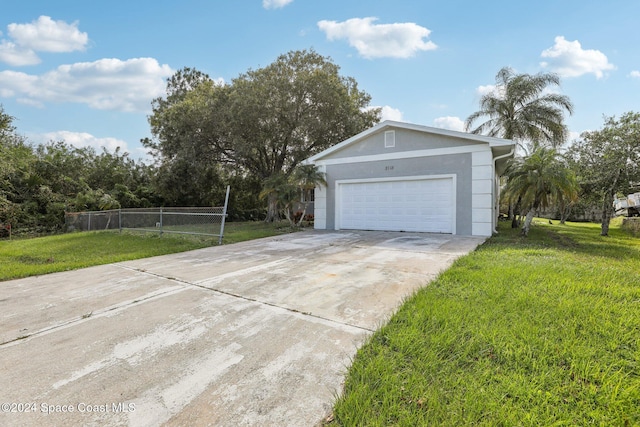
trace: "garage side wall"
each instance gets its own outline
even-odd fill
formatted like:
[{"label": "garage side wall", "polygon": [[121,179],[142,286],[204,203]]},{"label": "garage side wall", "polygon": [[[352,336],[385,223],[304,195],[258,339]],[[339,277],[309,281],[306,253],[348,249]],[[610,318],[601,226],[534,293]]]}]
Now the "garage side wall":
[{"label": "garage side wall", "polygon": [[494,173],[493,166],[493,157],[490,151],[472,152],[472,234],[479,236],[491,236],[495,225],[494,219],[496,206],[494,206],[494,200],[497,200],[496,193],[495,184],[498,180]]},{"label": "garage side wall", "polygon": [[380,179],[432,175],[456,175],[456,234],[471,235],[473,231],[472,226],[472,186],[473,182],[472,169],[472,153],[446,155],[350,163],[324,165],[328,186],[321,189],[316,189],[316,228],[335,229],[336,205],[336,181],[356,179]]}]

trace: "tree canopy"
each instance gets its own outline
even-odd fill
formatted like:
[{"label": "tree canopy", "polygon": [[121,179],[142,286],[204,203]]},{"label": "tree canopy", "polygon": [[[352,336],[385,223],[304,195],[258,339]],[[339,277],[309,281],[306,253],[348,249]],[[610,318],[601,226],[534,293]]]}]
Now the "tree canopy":
[{"label": "tree canopy", "polygon": [[[370,96],[359,89],[354,78],[341,76],[337,64],[313,51],[292,51],[279,57],[268,66],[242,74],[227,84],[217,84],[204,74],[192,69],[182,69],[168,82],[166,98],[154,100],[152,114],[149,119],[154,139],[144,141],[145,145],[154,150],[157,159],[169,166],[173,163],[191,165],[192,182],[197,186],[199,174],[222,171],[253,177],[261,182],[272,181],[280,174],[286,179],[303,160],[373,125],[379,120],[380,110],[369,108]],[[268,221],[277,217],[277,201],[275,195],[269,197]]]},{"label": "tree canopy", "polygon": [[613,211],[613,204],[616,194],[625,195],[640,190],[640,113],[634,112],[627,112],[618,119],[614,117],[606,117],[603,129],[585,132],[573,143],[568,152],[573,167],[576,171],[582,190],[583,196],[588,197],[592,195],[594,199],[599,200],[601,204],[602,235],[608,235],[609,224]]},{"label": "tree canopy", "polygon": [[[471,114],[465,121],[465,129],[470,132],[513,140],[525,153],[526,157],[516,157],[507,176],[507,196],[511,198],[510,211],[513,206],[513,218],[512,227],[518,227],[519,208],[523,208],[528,213],[523,228],[523,233],[527,236],[534,210],[548,206],[551,195],[558,202],[564,203],[567,197],[574,197],[575,190],[567,169],[559,163],[555,149],[563,144],[567,139],[568,131],[564,121],[564,112],[573,113],[573,105],[567,96],[551,92],[550,88],[561,85],[559,77],[554,73],[516,74],[510,67],[503,67],[496,75],[496,83],[492,90],[481,97],[479,110]],[[474,127],[474,123],[483,118],[487,120]]]},{"label": "tree canopy", "polygon": [[528,234],[534,213],[539,208],[547,208],[552,204],[567,200],[576,201],[578,194],[578,185],[574,173],[568,168],[555,149],[540,147],[527,157],[515,159],[507,173],[508,179],[504,194],[513,201],[519,200],[527,213],[522,231],[525,236]]},{"label": "tree canopy", "polygon": [[129,158],[128,153],[123,153],[118,149],[112,153],[105,151],[99,154],[91,148],[76,148],[62,141],[52,141],[46,144],[35,146],[29,144],[17,134],[12,124],[13,119],[0,108],[0,223],[10,223],[14,229],[37,231],[56,231],[64,226],[64,211],[93,210],[121,207],[141,207],[158,203],[150,186],[151,168]]},{"label": "tree canopy", "polygon": [[[564,123],[564,113],[573,114],[573,105],[567,96],[547,91],[561,84],[558,75],[552,73],[526,74],[516,74],[510,67],[504,67],[496,74],[496,82],[494,90],[482,96],[480,100],[480,109],[469,116],[465,122],[466,130],[477,134],[481,134],[513,140],[527,152],[531,152],[541,145],[549,145],[555,148],[566,142],[568,131]],[[474,128],[474,123],[483,117],[488,119]]]}]

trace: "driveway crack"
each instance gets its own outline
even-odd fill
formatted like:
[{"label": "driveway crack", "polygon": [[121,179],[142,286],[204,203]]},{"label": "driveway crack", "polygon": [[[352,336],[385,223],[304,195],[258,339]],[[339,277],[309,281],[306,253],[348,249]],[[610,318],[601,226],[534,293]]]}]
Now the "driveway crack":
[{"label": "driveway crack", "polygon": [[292,308],[238,294],[213,287],[208,286],[195,282],[191,282],[186,280],[160,274],[143,269],[130,267],[122,265],[116,264],[118,267],[159,278],[176,282],[181,284],[198,288],[219,294],[225,295],[266,306],[275,308],[299,315],[307,316],[333,324],[344,326],[357,329],[368,332],[375,332],[375,330],[365,327],[345,322]]},{"label": "driveway crack", "polygon": [[69,327],[97,318],[120,311],[132,306],[137,305],[150,300],[174,294],[174,293],[183,291],[186,287],[182,285],[183,286],[167,288],[144,295],[131,300],[122,302],[105,308],[94,310],[88,313],[83,313],[78,317],[66,320],[30,333],[26,333],[12,339],[0,343],[0,348],[3,347],[17,344],[38,336],[44,335],[55,331]]}]

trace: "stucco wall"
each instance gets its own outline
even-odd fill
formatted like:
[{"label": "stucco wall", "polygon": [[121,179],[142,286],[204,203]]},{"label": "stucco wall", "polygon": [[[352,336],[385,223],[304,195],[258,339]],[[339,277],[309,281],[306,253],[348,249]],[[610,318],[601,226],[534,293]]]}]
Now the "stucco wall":
[{"label": "stucco wall", "polygon": [[[336,181],[349,180],[381,180],[405,177],[455,176],[455,234],[467,235],[490,236],[495,228],[497,211],[496,200],[499,193],[492,144],[494,139],[459,133],[445,133],[425,127],[419,129],[409,128],[414,125],[383,125],[371,133],[365,132],[309,159],[327,174],[328,187],[316,188],[315,217],[315,227],[321,229],[336,229]],[[385,146],[385,134],[388,130],[394,132],[395,146]]]},{"label": "stucco wall", "polygon": [[[472,154],[468,153],[447,155],[364,162],[356,163],[326,165],[324,170],[327,178],[328,187],[316,191],[316,208],[324,206],[324,212],[316,211],[315,215],[318,225],[322,226],[322,220],[326,221],[323,228],[330,229],[335,229],[335,189],[337,180],[354,179],[403,177],[433,175],[456,174],[456,234],[467,235],[472,235]],[[323,203],[318,203],[320,198]]]},{"label": "stucco wall", "polygon": [[[336,159],[367,155],[372,155],[387,154],[391,152],[396,152],[415,151],[427,149],[436,149],[469,146],[470,141],[442,135],[431,134],[405,129],[395,128],[391,127],[371,135],[355,144],[352,144],[331,154],[330,159]],[[395,147],[391,148],[386,148],[384,143],[385,131],[395,130]]]}]

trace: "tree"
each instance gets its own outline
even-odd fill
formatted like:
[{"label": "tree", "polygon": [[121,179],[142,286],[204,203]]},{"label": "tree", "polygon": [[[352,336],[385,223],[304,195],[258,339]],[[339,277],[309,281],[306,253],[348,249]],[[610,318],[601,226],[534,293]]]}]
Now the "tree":
[{"label": "tree", "polygon": [[[276,200],[276,208],[283,211],[285,218],[289,221],[292,226],[300,226],[305,217],[309,202],[309,193],[315,189],[319,184],[326,185],[325,174],[319,171],[315,165],[309,164],[300,164],[295,169],[291,175],[287,177],[283,174],[274,175],[268,178],[264,183],[263,190],[260,194],[260,198],[272,198]],[[299,218],[296,224],[295,218],[296,214],[295,210],[299,208],[302,205]]]},{"label": "tree", "polygon": [[105,150],[98,156],[92,148],[78,148],[61,141],[55,141],[35,146],[30,144],[16,133],[12,123],[13,119],[0,107],[0,223],[10,222],[15,230],[49,231],[62,229],[64,222],[64,214],[66,210],[108,209],[120,206],[133,207],[150,205],[149,198],[153,197],[149,187],[152,169],[146,165],[131,160],[128,154],[117,149],[112,153]]},{"label": "tree", "polygon": [[185,67],[174,74],[167,82],[166,96],[157,98],[152,101],[152,115],[148,117],[154,139],[142,139],[142,144],[152,152],[158,164],[152,181],[155,192],[161,195],[169,205],[211,205],[217,193],[215,186],[222,186],[220,162],[224,163],[227,140],[221,141],[221,136],[226,132],[227,120],[221,115],[225,110],[224,102],[229,87],[217,84],[207,75],[192,68]]},{"label": "tree", "polygon": [[[232,122],[233,143],[232,148],[236,162],[262,180],[282,173],[287,178],[302,160],[360,132],[379,121],[379,110],[366,110],[371,99],[369,95],[359,90],[353,78],[339,76],[339,67],[329,60],[313,51],[296,51],[281,56],[272,64],[262,69],[250,71],[234,80],[230,98]],[[269,201],[266,221],[277,219],[276,201],[272,195]]]},{"label": "tree", "polygon": [[[514,140],[525,152],[532,152],[541,144],[556,148],[565,142],[568,132],[564,122],[564,112],[573,113],[573,105],[567,96],[545,91],[552,87],[560,85],[559,77],[554,73],[524,74],[516,74],[510,67],[504,67],[497,73],[495,90],[482,96],[480,100],[480,109],[469,116],[465,122],[466,130],[476,134],[485,134],[491,136]],[[489,119],[474,128],[473,125],[477,120],[485,117]]]},{"label": "tree", "polygon": [[[143,207],[151,204],[148,198],[152,197],[145,187],[148,186],[151,170],[143,163],[138,164],[117,147],[112,153],[103,148],[100,154],[90,147],[78,148],[61,141],[52,142],[35,147],[36,160],[31,171],[31,179],[34,184],[48,186],[52,193],[58,195],[57,199],[63,199],[60,215],[63,219],[64,206],[70,210],[101,209],[111,209],[115,206],[120,207]],[[108,202],[91,201],[102,197],[103,192]],[[102,192],[100,196],[95,196],[97,189]]]},{"label": "tree", "polygon": [[601,212],[601,236],[608,236],[610,220],[613,213],[613,203],[617,192],[624,195],[636,191],[640,188],[640,113],[632,112],[627,112],[618,119],[614,117],[605,117],[605,123],[602,129],[590,132],[584,132],[578,140],[569,148],[568,152],[586,197],[595,197],[600,200],[602,208]]},{"label": "tree", "polygon": [[[371,97],[359,89],[354,78],[341,76],[337,64],[313,51],[295,51],[278,57],[276,61],[264,68],[249,71],[232,80],[231,84],[218,84],[191,69],[170,80],[166,99],[155,100],[150,120],[154,141],[145,141],[146,146],[155,150],[157,159],[161,162],[183,161],[193,165],[193,174],[200,174],[203,168],[218,164],[227,165],[265,183],[282,175],[285,181],[304,159],[360,132],[379,121],[380,109],[367,109]],[[269,191],[267,221],[278,219],[277,194]]]},{"label": "tree", "polygon": [[225,124],[224,118],[215,115],[219,111],[224,111],[219,106],[219,96],[228,90],[225,85],[216,85],[206,74],[191,68],[184,68],[175,73],[167,82],[166,97],[155,98],[152,102],[152,114],[148,117],[154,139],[145,138],[141,142],[157,159],[161,163],[182,158],[192,161],[200,159],[211,160],[211,148],[219,148],[219,135]]},{"label": "tree", "polygon": [[309,202],[310,194],[319,185],[327,185],[325,174],[318,169],[317,166],[310,164],[300,164],[294,171],[292,175],[292,181],[298,189],[298,194],[305,198],[299,202],[303,205],[303,209],[299,219],[298,226],[302,223],[307,211]]},{"label": "tree", "polygon": [[52,141],[35,147],[34,152],[37,158],[32,171],[33,179],[38,181],[39,185],[47,185],[54,193],[58,193],[66,197],[75,197],[78,193],[89,189],[91,184],[87,182],[87,173],[91,168],[95,153],[93,149],[88,147],[81,148],[74,147],[62,141]]},{"label": "tree", "polygon": [[517,199],[521,200],[522,205],[527,212],[525,221],[521,233],[527,237],[535,211],[540,208],[545,208],[561,199],[565,201],[577,200],[578,187],[575,175],[560,159],[556,150],[551,148],[541,147],[525,158],[517,158],[511,166],[508,176],[508,180],[505,190],[505,195],[512,200]]},{"label": "tree", "polygon": [[283,211],[285,217],[292,226],[294,223],[293,218],[292,205],[297,198],[297,189],[293,183],[282,173],[272,175],[264,180],[262,190],[258,196],[262,199],[267,199],[273,212],[274,217],[280,217],[280,211]]},{"label": "tree", "polygon": [[[554,73],[524,74],[516,74],[510,67],[503,67],[496,75],[496,84],[493,91],[482,96],[480,100],[480,109],[469,116],[465,122],[465,129],[470,132],[513,140],[525,153],[531,153],[541,146],[558,147],[564,143],[569,132],[564,124],[564,112],[573,113],[573,105],[567,96],[545,92],[549,87],[561,85],[559,77]],[[521,199],[516,199],[509,208],[510,216],[513,211],[512,227],[517,228],[519,224],[518,216],[521,206]],[[473,128],[474,121],[487,117],[486,121]]]},{"label": "tree", "polygon": [[35,160],[32,147],[21,137],[16,134],[13,124],[14,118],[5,112],[0,104],[0,223],[9,223],[15,226],[23,217],[23,210],[21,204],[29,198],[29,191],[30,171]]},{"label": "tree", "polygon": [[0,141],[4,141],[5,139],[13,136],[15,131],[15,127],[13,126],[13,122],[14,118],[5,112],[3,107],[0,103]]}]

